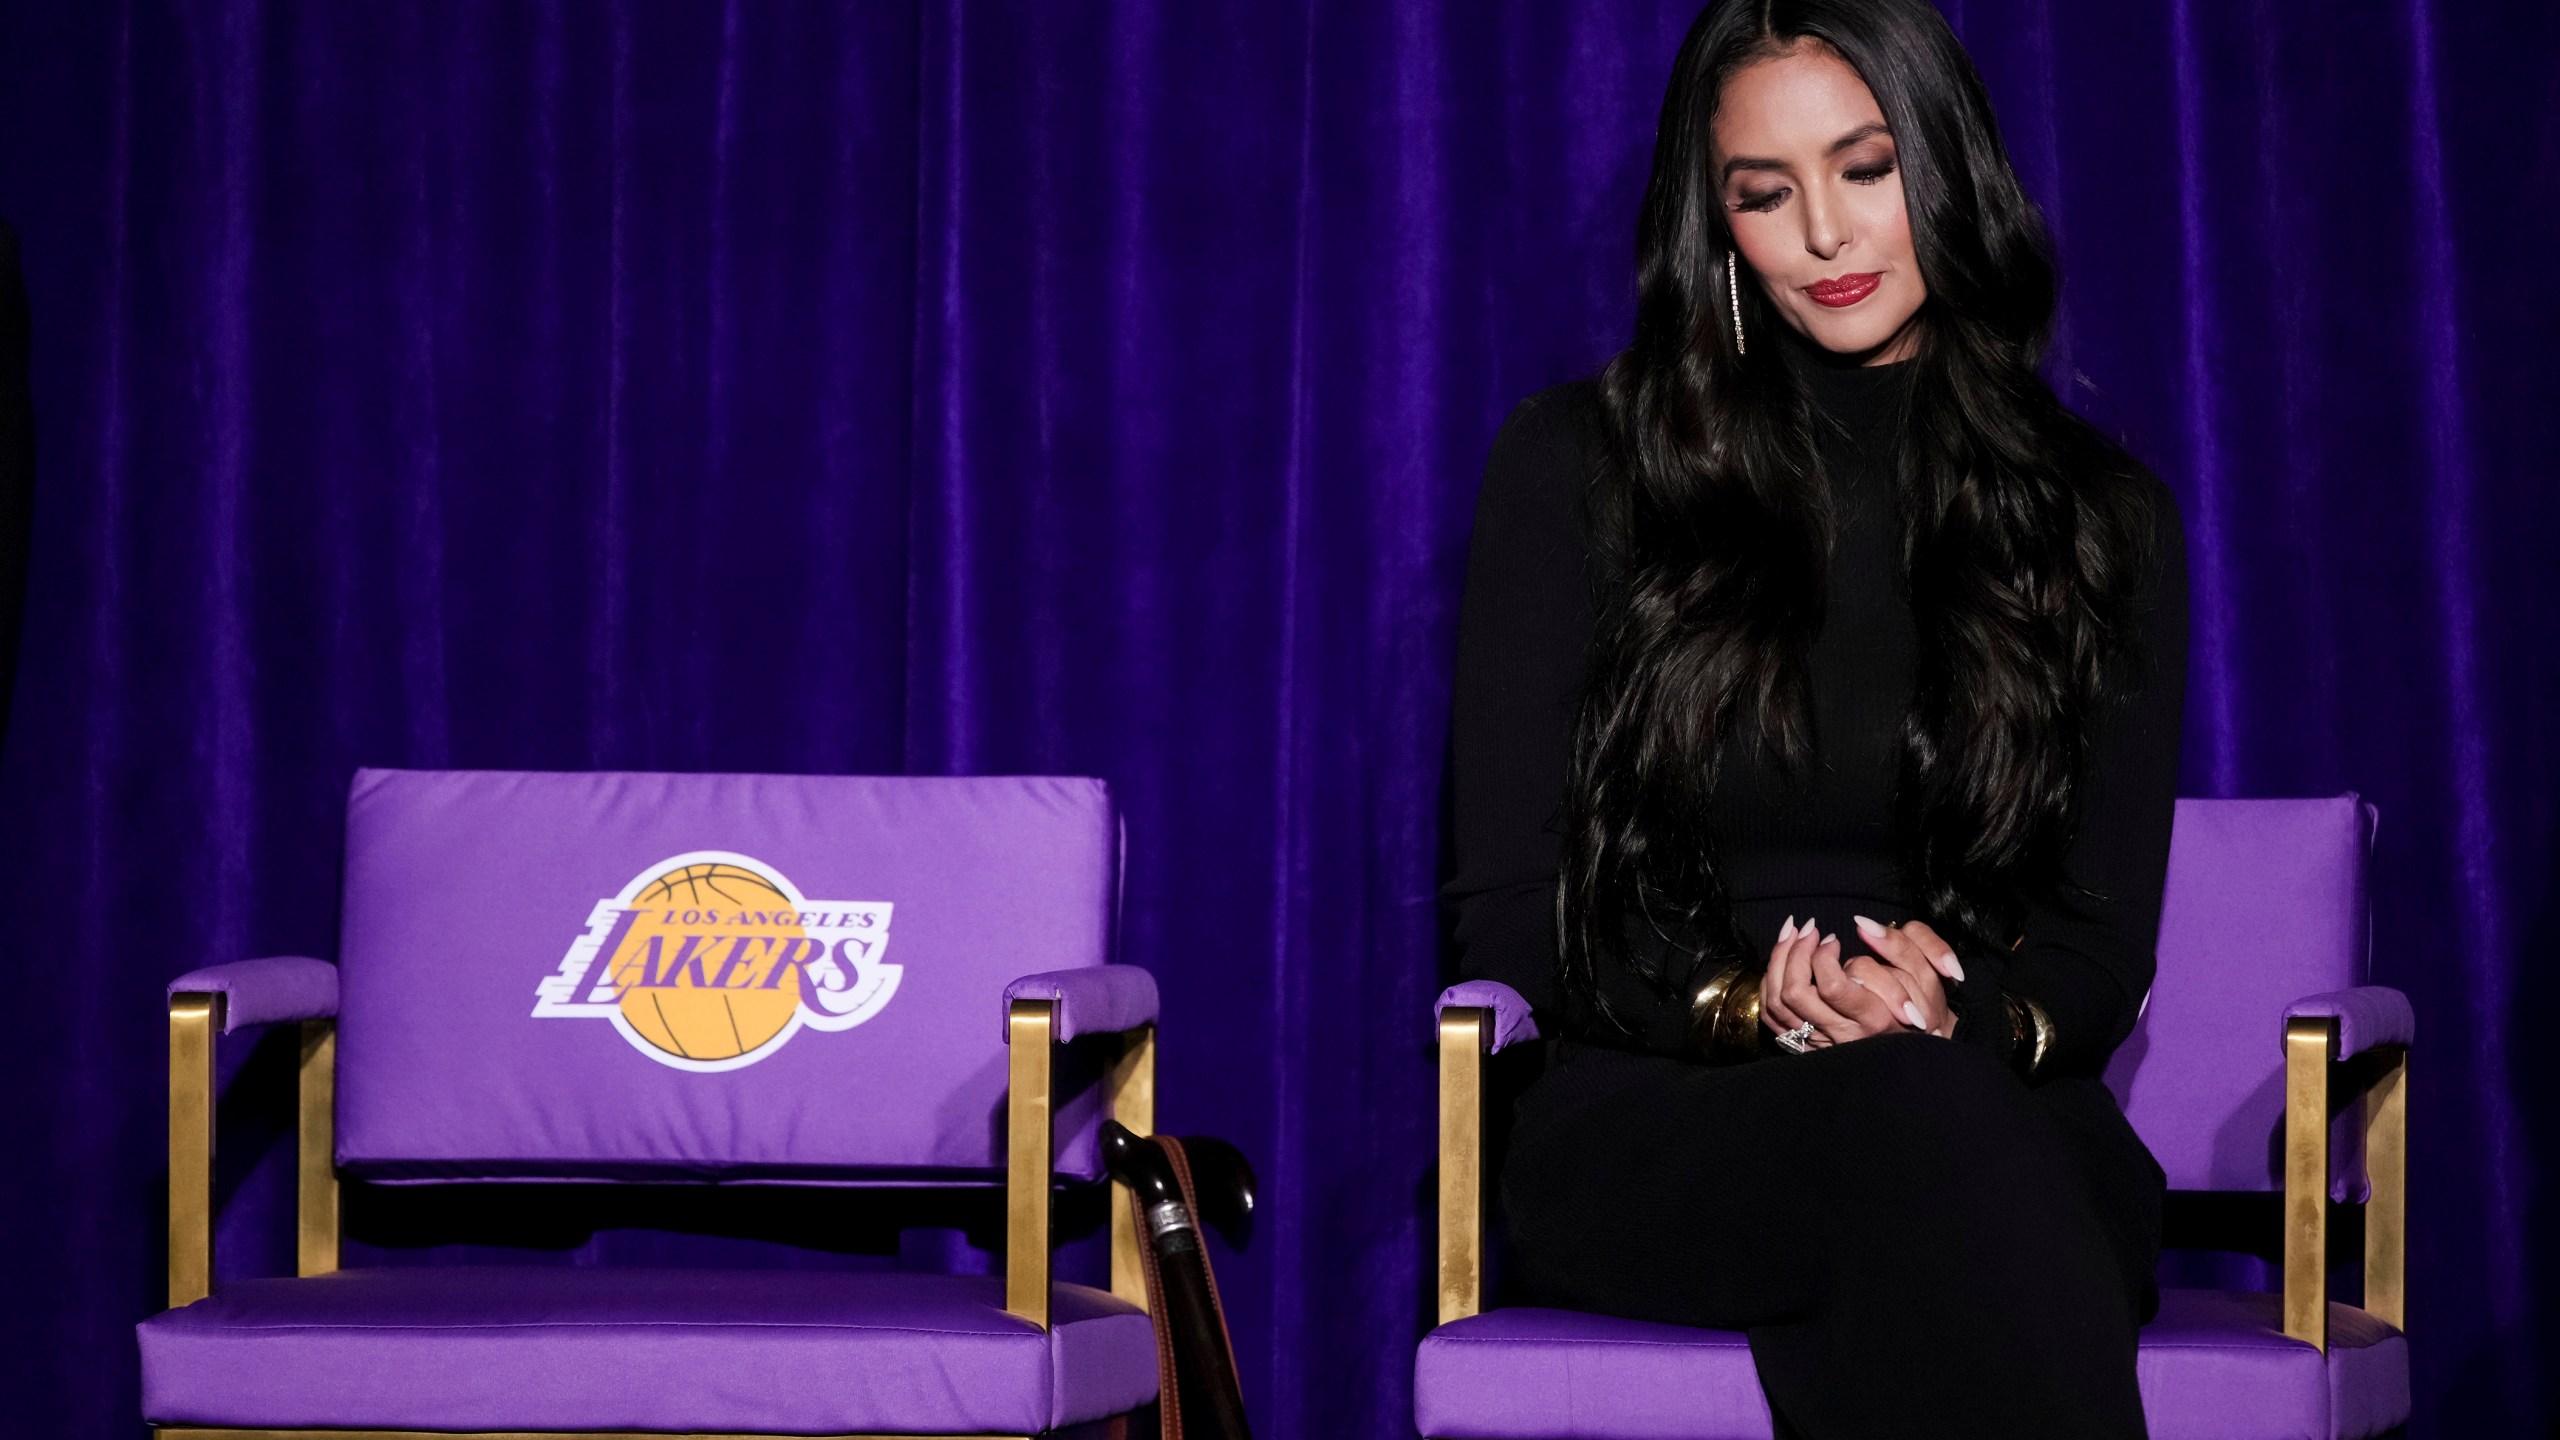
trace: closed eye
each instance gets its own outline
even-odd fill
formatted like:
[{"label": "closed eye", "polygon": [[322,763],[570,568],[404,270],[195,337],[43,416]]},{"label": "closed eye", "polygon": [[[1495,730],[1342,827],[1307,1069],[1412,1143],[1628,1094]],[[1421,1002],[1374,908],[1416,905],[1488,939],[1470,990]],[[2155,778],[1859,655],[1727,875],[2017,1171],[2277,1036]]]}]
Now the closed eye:
[{"label": "closed eye", "polygon": [[1897,167],[1890,160],[1878,164],[1856,168],[1844,172],[1844,178],[1852,183],[1873,184],[1891,176]]},{"label": "closed eye", "polygon": [[1766,192],[1739,196],[1734,202],[1734,208],[1740,211],[1757,213],[1773,210],[1792,192],[1786,187]]}]

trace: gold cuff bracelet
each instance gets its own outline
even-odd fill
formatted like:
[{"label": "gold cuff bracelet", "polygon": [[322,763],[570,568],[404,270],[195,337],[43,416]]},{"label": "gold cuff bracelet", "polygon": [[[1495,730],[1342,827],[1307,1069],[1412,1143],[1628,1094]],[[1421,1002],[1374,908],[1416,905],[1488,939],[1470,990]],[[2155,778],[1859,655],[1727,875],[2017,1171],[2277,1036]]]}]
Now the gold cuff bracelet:
[{"label": "gold cuff bracelet", "polygon": [[1761,1048],[1761,974],[1739,962],[1725,967],[1698,988],[1690,1003],[1689,1051],[1693,1058],[1712,1065],[1757,1058]]},{"label": "gold cuff bracelet", "polygon": [[2055,1038],[2054,1022],[2040,1004],[2021,996],[2003,992],[2011,1034],[2013,1062],[2023,1076],[2031,1079],[2040,1073],[2051,1051]]}]

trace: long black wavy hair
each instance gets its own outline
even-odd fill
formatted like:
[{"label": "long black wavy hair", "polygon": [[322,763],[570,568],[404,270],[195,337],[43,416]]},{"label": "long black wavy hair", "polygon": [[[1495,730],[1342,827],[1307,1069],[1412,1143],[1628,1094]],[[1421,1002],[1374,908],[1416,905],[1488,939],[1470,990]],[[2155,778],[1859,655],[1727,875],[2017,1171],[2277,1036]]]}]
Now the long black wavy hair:
[{"label": "long black wavy hair", "polygon": [[2155,483],[2117,447],[2063,407],[2037,371],[2056,306],[2057,278],[2046,228],[2009,165],[1980,77],[1943,19],[1922,0],[1721,0],[1695,22],[1674,64],[1638,232],[1639,299],[1634,340],[1601,377],[1613,452],[1590,493],[1602,588],[1568,794],[1557,912],[1566,995],[1605,1017],[1594,961],[1614,953],[1665,994],[1701,966],[1748,953],[1723,894],[1704,819],[1720,765],[1744,745],[1797,770],[1813,747],[1805,659],[1822,620],[1832,523],[1811,437],[1812,411],[1773,331],[1783,323],[1746,277],[1739,300],[1744,327],[1772,342],[1737,348],[1726,260],[1734,245],[1711,162],[1711,126],[1724,82],[1748,64],[1810,41],[1830,48],[1865,79],[1893,133],[1919,267],[1926,284],[1899,468],[1905,571],[1919,642],[1916,688],[1903,727],[1895,819],[1905,881],[1919,909],[1958,947],[2006,946],[2030,897],[2062,886],[2059,858],[2076,825],[2095,718],[2138,666],[2136,608],[2157,545]]}]

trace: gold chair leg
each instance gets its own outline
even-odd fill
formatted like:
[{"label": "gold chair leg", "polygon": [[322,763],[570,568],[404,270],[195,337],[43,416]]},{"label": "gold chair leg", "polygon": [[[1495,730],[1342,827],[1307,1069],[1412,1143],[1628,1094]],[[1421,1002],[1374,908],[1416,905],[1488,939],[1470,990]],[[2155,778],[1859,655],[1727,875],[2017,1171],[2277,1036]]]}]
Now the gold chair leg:
[{"label": "gold chair leg", "polygon": [[1045,1000],[1014,1000],[1008,1011],[1009,1074],[1007,1104],[1007,1205],[1006,1310],[1046,1329],[1049,1322],[1052,1175],[1054,1165],[1051,1094],[1053,1003]]},{"label": "gold chair leg", "polygon": [[[1107,1110],[1110,1117],[1143,1137],[1155,1130],[1155,1061],[1156,1027],[1149,1025],[1122,1035],[1122,1051],[1108,1074]],[[1136,1219],[1127,1187],[1115,1180],[1110,1183],[1110,1265],[1112,1294],[1144,1311],[1149,1307]]]},{"label": "gold chair leg", "polygon": [[316,1019],[302,1022],[298,1105],[297,1274],[307,1277],[334,1273],[340,1266],[340,1197],[334,1166],[334,1020]]},{"label": "gold chair leg", "polygon": [[2365,1161],[2372,1191],[2365,1212],[2364,1253],[2364,1310],[2406,1332],[2406,1294],[2408,1055],[2404,1048],[2365,1096]]},{"label": "gold chair leg", "polygon": [[214,1137],[214,1048],[221,1001],[210,994],[179,994],[169,1001],[169,1059],[168,1304],[175,1309],[209,1295],[212,1269],[212,1180]]},{"label": "gold chair leg", "polygon": [[1441,1325],[1480,1313],[1483,1301],[1484,1206],[1483,1201],[1483,1081],[1487,1011],[1454,1008],[1442,1013],[1439,1028],[1439,1207],[1438,1318]]},{"label": "gold chair leg", "polygon": [[2328,1071],[2335,1049],[2336,1023],[2328,1018],[2303,1017],[2288,1021],[2285,1032],[2286,1084],[2284,1163],[2282,1320],[2284,1333],[2326,1351],[2326,1267],[2329,1160]]}]

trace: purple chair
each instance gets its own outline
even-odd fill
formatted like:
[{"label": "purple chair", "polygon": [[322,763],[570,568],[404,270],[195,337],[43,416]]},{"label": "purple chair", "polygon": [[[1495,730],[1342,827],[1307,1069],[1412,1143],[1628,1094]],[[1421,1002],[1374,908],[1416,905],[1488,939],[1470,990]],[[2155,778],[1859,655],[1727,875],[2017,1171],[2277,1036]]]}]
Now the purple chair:
[{"label": "purple chair", "polygon": [[[139,1325],[145,1417],[167,1436],[504,1432],[1115,1436],[1157,1393],[1157,1357],[1127,1204],[1113,1206],[1110,1292],[1050,1279],[1050,1206],[1055,1180],[1100,1178],[1096,1131],[1105,1115],[1152,1130],[1156,988],[1144,970],[1112,964],[1122,838],[1107,788],[1097,780],[365,771],[350,794],[339,962],[277,957],[199,969],[171,984],[170,1308]],[[624,1270],[525,1265],[339,1269],[339,1175],[384,1185],[534,1182],[1005,1186],[1006,1252],[1002,1277],[804,1270]],[[287,1021],[301,1024],[298,1277],[212,1281],[214,1036]],[[1102,1035],[1104,1079],[1052,1104],[1052,1048]]]},{"label": "purple chair", "polygon": [[[2410,1399],[2403,1299],[2409,1002],[2396,990],[2362,985],[2369,947],[2366,869],[2375,812],[2352,795],[2322,800],[2181,800],[2177,806],[2153,995],[2107,1078],[2176,1190],[2284,1192],[2282,1293],[2169,1290],[2143,1337],[2138,1371],[2151,1433],[2160,1440],[2267,1440],[2380,1435],[2407,1420]],[[1744,1335],[1537,1308],[1483,1309],[1482,1057],[1538,1034],[1525,1001],[1501,984],[1468,981],[1441,996],[1439,1327],[1420,1344],[1415,1377],[1417,1428],[1432,1440],[1769,1440],[1773,1427]],[[2330,1302],[2324,1293],[2327,1204],[2332,1200],[2366,1205],[2362,1308]],[[2361,1127],[2348,1106],[2332,1136],[2333,1090],[2364,1090]]]}]

